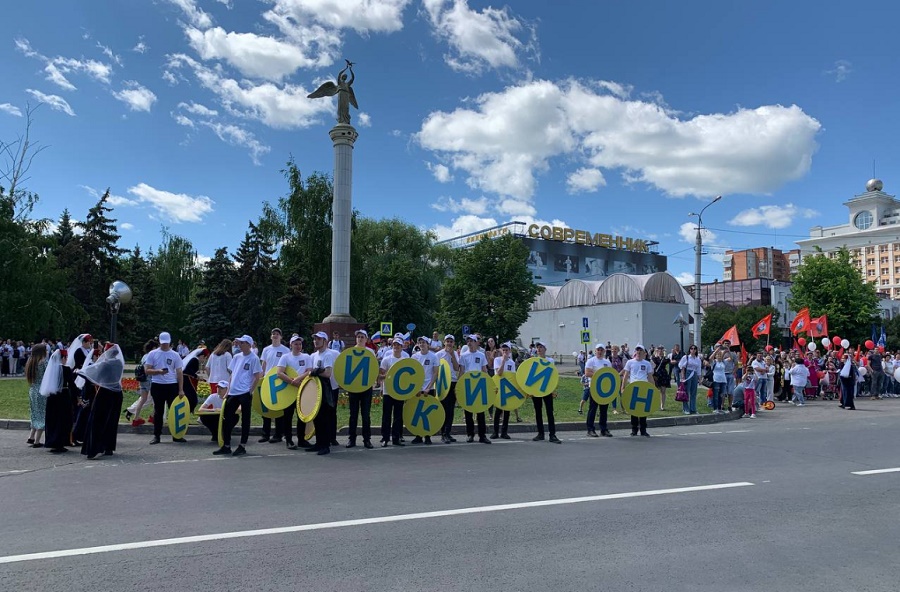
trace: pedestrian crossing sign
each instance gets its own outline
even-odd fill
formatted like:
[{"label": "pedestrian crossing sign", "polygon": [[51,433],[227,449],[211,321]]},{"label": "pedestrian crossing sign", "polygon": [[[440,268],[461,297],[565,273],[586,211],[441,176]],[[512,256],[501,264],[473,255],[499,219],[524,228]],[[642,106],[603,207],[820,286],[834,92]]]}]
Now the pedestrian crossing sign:
[{"label": "pedestrian crossing sign", "polygon": [[584,344],[589,344],[591,341],[590,335],[590,331],[588,330],[582,330],[581,333],[581,343]]},{"label": "pedestrian crossing sign", "polygon": [[393,336],[392,323],[390,322],[380,322],[380,332],[384,340]]}]

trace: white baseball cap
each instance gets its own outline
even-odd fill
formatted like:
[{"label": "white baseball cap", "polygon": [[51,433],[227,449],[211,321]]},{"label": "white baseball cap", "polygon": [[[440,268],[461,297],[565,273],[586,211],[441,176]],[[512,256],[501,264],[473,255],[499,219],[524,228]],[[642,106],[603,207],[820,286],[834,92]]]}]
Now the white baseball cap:
[{"label": "white baseball cap", "polygon": [[449,339],[450,340],[455,342],[455,336],[451,334],[448,334],[444,336],[444,339],[445,341]]},{"label": "white baseball cap", "polygon": [[405,338],[404,334],[399,333],[395,333],[393,337],[394,340],[399,340],[403,341]]},{"label": "white baseball cap", "polygon": [[159,343],[162,344],[170,344],[171,342],[171,337],[170,333],[166,332],[161,332],[159,335]]},{"label": "white baseball cap", "polygon": [[646,350],[642,344],[639,343],[634,346],[634,348],[635,350],[640,349],[646,351]]},{"label": "white baseball cap", "polygon": [[465,338],[468,340],[478,341],[478,336],[474,334],[470,334]]},{"label": "white baseball cap", "polygon": [[303,342],[303,338],[301,336],[297,335],[293,335],[290,339],[289,343],[292,344],[296,341],[298,341]]},{"label": "white baseball cap", "polygon": [[236,338],[235,341],[241,341],[252,345],[253,341],[252,337],[248,335],[245,334],[239,338]]},{"label": "white baseball cap", "polygon": [[601,342],[595,345],[595,349],[605,349],[606,345]]},{"label": "white baseball cap", "polygon": [[313,335],[313,337],[327,340],[328,336],[325,332],[319,331]]},{"label": "white baseball cap", "polygon": [[538,340],[534,342],[535,346],[541,346],[545,348],[547,347],[545,343],[539,340]]},{"label": "white baseball cap", "polygon": [[217,388],[227,389],[229,386],[229,381],[225,380],[223,380],[218,382],[217,386],[219,387]]},{"label": "white baseball cap", "polygon": [[355,331],[355,335],[362,335],[366,338],[368,339],[368,332],[363,329],[359,329]]}]

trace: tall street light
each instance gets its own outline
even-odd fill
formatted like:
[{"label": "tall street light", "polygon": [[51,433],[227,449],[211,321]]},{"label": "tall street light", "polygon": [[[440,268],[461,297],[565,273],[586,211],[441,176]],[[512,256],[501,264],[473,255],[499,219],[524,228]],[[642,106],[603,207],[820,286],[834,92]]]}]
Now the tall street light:
[{"label": "tall street light", "polygon": [[699,213],[689,213],[688,216],[697,216],[698,220],[697,227],[695,249],[695,271],[694,294],[694,309],[693,313],[695,326],[694,337],[694,344],[697,346],[698,352],[701,351],[701,327],[702,323],[700,310],[701,294],[701,267],[702,245],[702,215],[707,208],[720,200],[723,196],[719,195],[701,209]]},{"label": "tall street light", "polygon": [[680,311],[678,315],[672,323],[680,326],[680,348],[683,353],[684,351],[684,326],[688,325],[688,321],[684,317],[683,313]]}]

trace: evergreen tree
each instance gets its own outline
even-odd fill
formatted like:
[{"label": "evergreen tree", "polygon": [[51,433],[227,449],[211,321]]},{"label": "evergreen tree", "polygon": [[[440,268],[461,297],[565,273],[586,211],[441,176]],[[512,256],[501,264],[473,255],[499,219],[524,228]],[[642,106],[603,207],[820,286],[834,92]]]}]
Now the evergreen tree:
[{"label": "evergreen tree", "polygon": [[189,316],[188,333],[206,341],[208,347],[213,347],[224,338],[233,337],[237,332],[231,318],[233,304],[230,294],[230,289],[236,277],[234,265],[228,254],[227,249],[223,247],[216,250],[214,257],[205,263],[192,300]]},{"label": "evergreen tree", "polygon": [[133,296],[132,301],[120,309],[119,318],[118,339],[126,356],[138,360],[143,352],[143,346],[146,341],[156,335],[160,330],[157,325],[158,313],[157,287],[148,260],[143,257],[140,248],[136,246],[124,264],[123,279],[132,290]]},{"label": "evergreen tree", "polygon": [[243,330],[255,338],[262,335],[267,335],[273,324],[275,315],[275,302],[279,295],[279,281],[275,272],[274,245],[256,223],[250,222],[248,230],[234,257],[237,268],[237,278],[233,285],[232,322],[239,331]]}]

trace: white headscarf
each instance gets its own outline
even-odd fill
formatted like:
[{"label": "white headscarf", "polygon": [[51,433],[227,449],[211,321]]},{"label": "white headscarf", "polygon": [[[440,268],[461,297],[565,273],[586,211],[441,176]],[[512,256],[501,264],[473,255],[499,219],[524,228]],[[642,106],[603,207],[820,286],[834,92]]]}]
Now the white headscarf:
[{"label": "white headscarf", "polygon": [[41,396],[48,397],[62,390],[63,382],[63,374],[62,369],[61,354],[60,350],[56,350],[51,356],[42,379],[39,392]]},{"label": "white headscarf", "polygon": [[82,339],[85,334],[80,334],[71,342],[68,351],[72,353],[68,356],[66,364],[70,369],[75,369],[75,359],[74,352],[79,349],[83,348],[83,344]]},{"label": "white headscarf", "polygon": [[183,359],[183,368],[186,368],[189,362],[197,357],[206,349],[205,346],[201,346],[192,351],[190,354]]},{"label": "white headscarf", "polygon": [[121,382],[124,370],[124,357],[118,345],[113,345],[100,356],[97,362],[86,368],[77,372],[92,383],[108,390],[117,391],[122,391]]}]

